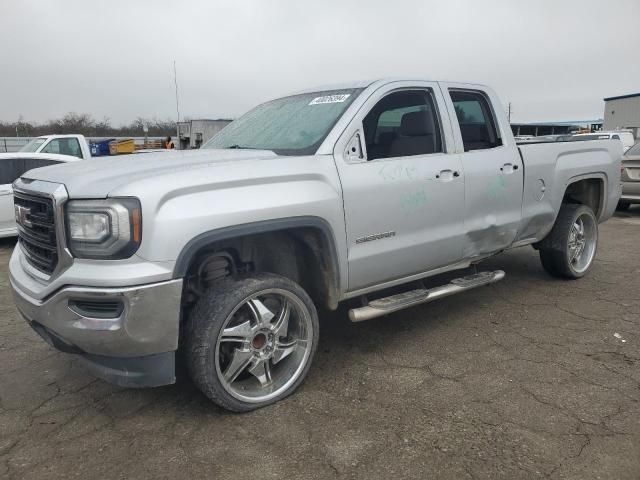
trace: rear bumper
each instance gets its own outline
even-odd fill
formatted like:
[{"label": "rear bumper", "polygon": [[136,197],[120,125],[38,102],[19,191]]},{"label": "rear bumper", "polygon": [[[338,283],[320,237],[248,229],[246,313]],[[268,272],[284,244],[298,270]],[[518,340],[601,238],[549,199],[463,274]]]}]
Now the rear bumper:
[{"label": "rear bumper", "polygon": [[635,182],[622,182],[622,194],[620,200],[631,203],[640,203],[640,181]]}]

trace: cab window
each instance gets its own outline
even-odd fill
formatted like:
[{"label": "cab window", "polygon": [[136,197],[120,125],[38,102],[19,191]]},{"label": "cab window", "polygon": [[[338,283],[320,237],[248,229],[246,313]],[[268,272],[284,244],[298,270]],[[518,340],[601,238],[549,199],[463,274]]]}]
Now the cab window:
[{"label": "cab window", "polygon": [[363,126],[368,160],[383,158],[402,157],[437,153],[443,151],[442,144],[441,131],[432,94],[426,90],[409,90],[391,93],[379,101],[371,110],[363,120]]},{"label": "cab window", "polygon": [[82,158],[82,154],[78,140],[75,138],[59,138],[51,140],[42,150],[42,153],[47,153],[67,155]]},{"label": "cab window", "polygon": [[502,141],[500,137],[498,128],[488,100],[484,94],[480,91],[458,90],[450,90],[450,94],[455,110],[457,119],[459,124],[465,152],[477,150],[494,148],[502,145]]}]

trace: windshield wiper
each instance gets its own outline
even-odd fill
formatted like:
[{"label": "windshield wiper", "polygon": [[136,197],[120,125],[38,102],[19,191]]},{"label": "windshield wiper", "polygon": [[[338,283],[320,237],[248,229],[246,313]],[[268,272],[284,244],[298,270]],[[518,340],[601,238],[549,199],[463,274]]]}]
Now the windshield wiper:
[{"label": "windshield wiper", "polygon": [[229,149],[257,149],[253,147],[242,146],[237,144],[233,144],[235,145],[232,145],[224,148]]}]

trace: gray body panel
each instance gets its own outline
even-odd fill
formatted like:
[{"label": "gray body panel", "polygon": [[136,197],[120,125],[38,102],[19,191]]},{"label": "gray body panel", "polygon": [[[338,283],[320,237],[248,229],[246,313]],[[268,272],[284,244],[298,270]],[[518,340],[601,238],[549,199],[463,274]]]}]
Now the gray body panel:
[{"label": "gray body panel", "polygon": [[621,200],[635,204],[640,203],[640,155],[630,155],[628,154],[623,157],[622,166],[622,193]]}]

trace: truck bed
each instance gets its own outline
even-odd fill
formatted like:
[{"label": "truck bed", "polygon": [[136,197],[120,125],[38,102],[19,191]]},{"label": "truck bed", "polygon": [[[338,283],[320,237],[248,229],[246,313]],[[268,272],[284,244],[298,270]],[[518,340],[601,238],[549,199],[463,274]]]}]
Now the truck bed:
[{"label": "truck bed", "polygon": [[614,213],[620,194],[620,164],[622,153],[622,146],[619,141],[605,140],[595,140],[576,142],[549,142],[519,143],[518,148],[524,164],[525,174],[522,209],[522,220],[517,241],[522,242],[532,239],[540,240],[549,232],[552,227],[564,195],[566,186],[576,179],[593,179],[594,185],[600,182],[604,187],[601,198],[596,199],[598,207],[595,212],[599,222],[607,220]]}]

